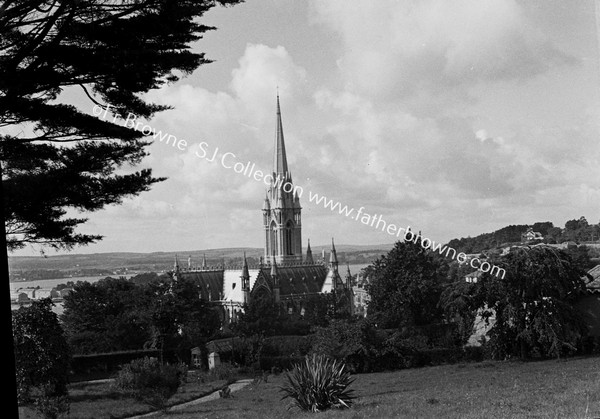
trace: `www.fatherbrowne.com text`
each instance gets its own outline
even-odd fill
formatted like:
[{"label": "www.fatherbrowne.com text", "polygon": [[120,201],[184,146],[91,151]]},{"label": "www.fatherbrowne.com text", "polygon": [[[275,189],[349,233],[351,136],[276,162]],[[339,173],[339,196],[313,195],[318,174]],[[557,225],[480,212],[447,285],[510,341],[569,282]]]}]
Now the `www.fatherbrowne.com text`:
[{"label": "www.fatherbrowne.com text", "polygon": [[[403,228],[386,221],[381,214],[371,214],[364,212],[366,208],[361,206],[358,210],[330,199],[325,196],[309,191],[309,202],[323,207],[351,219],[384,232],[392,236],[419,244],[424,248],[456,260],[461,264],[469,263],[471,267],[483,272],[487,272],[503,279],[507,273],[504,269],[476,257],[472,257],[462,252],[458,252],[451,247],[437,243],[430,239],[414,233],[409,226]],[[228,169],[247,177],[263,183],[267,186],[273,185],[277,188],[281,188],[286,192],[291,192],[301,198],[304,194],[304,189],[300,186],[292,184],[273,173],[266,172],[258,169],[254,163],[240,161],[234,153],[230,152],[221,153],[217,146],[211,153],[210,146],[207,142],[200,142],[194,152],[195,157],[212,163],[219,162],[223,168]],[[140,132],[160,142],[182,151],[187,151],[189,143],[183,139],[178,139],[173,135],[159,131],[138,119],[137,115],[129,113],[127,118],[123,122],[123,126]],[[110,105],[105,108],[95,105],[93,111],[94,115],[107,119],[107,115]],[[112,122],[116,122],[117,116],[113,116]]]}]

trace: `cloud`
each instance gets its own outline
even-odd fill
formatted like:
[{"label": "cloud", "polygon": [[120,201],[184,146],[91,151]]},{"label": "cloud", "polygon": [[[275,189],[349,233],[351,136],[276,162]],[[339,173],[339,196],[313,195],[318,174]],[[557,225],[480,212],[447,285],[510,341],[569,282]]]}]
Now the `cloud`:
[{"label": "cloud", "polygon": [[422,89],[439,92],[459,86],[467,86],[478,81],[525,79],[542,73],[552,66],[573,62],[572,58],[553,45],[548,38],[528,17],[516,0],[459,0],[379,1],[368,4],[355,0],[316,1],[311,2],[313,22],[327,26],[339,35],[343,46],[338,65],[349,89],[373,97],[387,97],[399,95],[418,95]]},{"label": "cloud", "polygon": [[[275,128],[276,92],[277,85],[290,116],[305,93],[305,69],[295,64],[285,48],[248,44],[237,68],[232,70],[228,91],[215,91],[186,84],[165,87],[147,94],[147,98],[155,103],[171,105],[173,109],[161,113],[148,123],[152,128],[179,141],[184,139],[185,147],[177,148],[157,137],[150,148],[150,158],[144,162],[144,166],[151,166],[155,175],[168,177],[167,181],[154,186],[152,190],[105,211],[104,216],[130,220],[132,226],[142,219],[149,220],[147,224],[169,226],[169,237],[164,238],[169,242],[178,241],[178,247],[196,248],[210,245],[209,240],[222,242],[228,231],[236,231],[249,244],[260,245],[260,211],[266,185],[246,175],[235,172],[231,166],[237,162],[253,165],[254,170],[270,171],[271,167]],[[297,158],[292,154],[289,159],[292,163]],[[254,214],[257,222],[253,221],[249,214]]]}]

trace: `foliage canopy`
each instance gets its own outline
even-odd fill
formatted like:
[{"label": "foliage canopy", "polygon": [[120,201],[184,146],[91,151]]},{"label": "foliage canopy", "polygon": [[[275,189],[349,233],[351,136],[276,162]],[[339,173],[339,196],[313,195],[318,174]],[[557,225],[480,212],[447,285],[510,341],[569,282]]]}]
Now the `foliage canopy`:
[{"label": "foliage canopy", "polygon": [[[110,204],[120,204],[125,197],[139,194],[165,178],[154,177],[150,169],[132,170],[147,154],[148,143],[142,133],[118,124],[131,113],[147,119],[168,107],[147,102],[143,97],[144,93],[175,81],[210,61],[201,53],[191,52],[190,44],[201,38],[203,33],[214,28],[199,23],[197,19],[217,4],[232,5],[241,0],[110,0],[85,0],[75,1],[53,0],[8,0],[0,5],[0,125],[4,130],[0,137],[0,157],[4,198],[4,214],[8,248],[13,251],[29,243],[67,249],[101,240],[99,235],[78,233],[75,228],[87,220],[72,216],[77,211],[96,211]],[[110,109],[114,118],[100,118],[65,101],[63,92],[68,90],[72,96],[77,91],[100,109]]]}]

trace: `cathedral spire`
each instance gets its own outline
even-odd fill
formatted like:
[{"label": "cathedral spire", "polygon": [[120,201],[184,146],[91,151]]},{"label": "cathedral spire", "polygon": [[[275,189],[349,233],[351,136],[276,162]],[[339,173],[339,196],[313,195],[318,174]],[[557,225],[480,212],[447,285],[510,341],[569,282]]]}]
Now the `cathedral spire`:
[{"label": "cathedral spire", "polygon": [[301,221],[300,188],[296,189],[292,182],[292,177],[288,167],[281,116],[279,94],[277,94],[277,118],[272,178],[263,205],[263,226],[265,233],[265,262],[271,262],[275,257],[278,263],[301,263],[303,259],[301,233]]},{"label": "cathedral spire", "polygon": [[273,170],[276,176],[278,176],[282,178],[286,178],[288,171],[287,159],[286,154],[283,131],[279,98],[279,94],[277,94],[277,115],[276,138],[275,148],[274,163]]},{"label": "cathedral spire", "polygon": [[346,286],[348,290],[351,290],[352,288],[352,275],[350,269],[349,263],[347,261],[347,267],[346,282]]},{"label": "cathedral spire", "polygon": [[305,262],[308,264],[314,264],[313,255],[312,257],[312,252],[310,244],[310,239],[308,239],[308,243]]},{"label": "cathedral spire", "polygon": [[245,278],[249,278],[249,272],[247,260],[246,256],[246,252],[244,252],[243,261],[242,272],[242,276]]},{"label": "cathedral spire", "polygon": [[242,273],[241,277],[242,285],[243,298],[244,304],[248,304],[250,299],[250,278],[246,256],[246,252],[244,252],[243,262]]},{"label": "cathedral spire", "polygon": [[335,247],[333,237],[332,239],[332,246],[330,256],[330,261],[329,259],[330,264],[335,266],[337,268],[338,265],[338,261]]}]

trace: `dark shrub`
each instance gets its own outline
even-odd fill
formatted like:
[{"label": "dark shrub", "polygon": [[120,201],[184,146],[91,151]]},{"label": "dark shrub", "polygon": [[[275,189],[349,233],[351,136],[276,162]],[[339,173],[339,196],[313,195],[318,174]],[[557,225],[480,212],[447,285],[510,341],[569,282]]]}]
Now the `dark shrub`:
[{"label": "dark shrub", "polygon": [[360,372],[368,370],[369,361],[376,357],[376,350],[379,345],[381,338],[377,336],[377,333],[366,320],[362,320],[355,322],[351,322],[344,320],[332,320],[328,327],[317,327],[313,336],[311,352],[315,354],[325,355],[332,358],[346,362],[353,371]]},{"label": "dark shrub", "polygon": [[309,353],[312,343],[310,336],[295,336],[291,335],[289,336],[272,336],[265,339],[262,351],[262,356],[284,356],[303,357]]},{"label": "dark shrub", "polygon": [[262,356],[260,359],[260,369],[264,371],[282,371],[292,369],[296,364],[301,363],[305,358],[301,356]]},{"label": "dark shrub", "polygon": [[211,370],[198,372],[196,374],[197,380],[203,383],[208,382],[219,381],[224,380],[228,384],[235,382],[240,376],[240,369],[236,367],[229,363],[222,363]]},{"label": "dark shrub", "polygon": [[115,379],[114,384],[116,388],[129,394],[135,398],[152,406],[159,409],[165,409],[167,401],[177,390],[187,374],[187,368],[182,366],[174,365],[161,365],[156,358],[144,358],[135,360],[122,366]]}]

